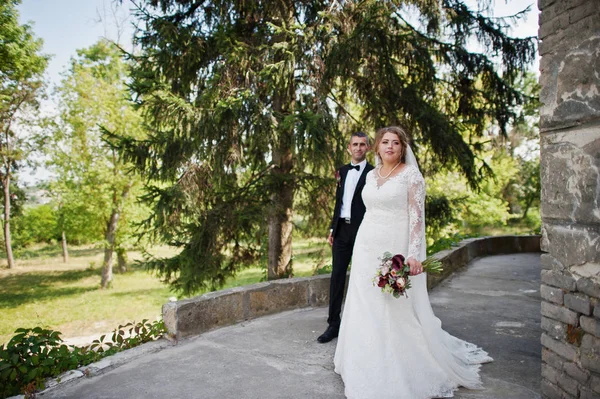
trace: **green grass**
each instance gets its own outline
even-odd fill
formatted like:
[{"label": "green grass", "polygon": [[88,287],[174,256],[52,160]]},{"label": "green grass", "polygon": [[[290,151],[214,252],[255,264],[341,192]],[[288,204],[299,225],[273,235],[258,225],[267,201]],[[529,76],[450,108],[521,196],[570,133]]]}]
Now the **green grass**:
[{"label": "green grass", "polygon": [[[110,331],[119,325],[131,321],[139,321],[144,318],[153,320],[160,316],[161,305],[166,302],[171,295],[169,289],[143,270],[133,268],[129,273],[115,275],[112,287],[106,290],[99,289],[100,269],[87,267],[68,269],[56,258],[56,267],[52,264],[53,257],[45,260],[43,266],[30,261],[32,268],[15,272],[3,270],[0,275],[0,342],[6,342],[16,328],[41,326],[63,332],[64,337],[86,336]],[[102,258],[99,250],[96,258]],[[100,259],[95,263],[100,264]]]},{"label": "green grass", "polygon": [[[88,247],[70,249],[70,259],[68,264],[63,263],[60,249],[55,246],[40,246],[19,253],[16,269],[0,268],[0,343],[7,342],[17,328],[38,326],[61,331],[64,338],[83,337],[109,332],[121,324],[144,319],[154,320],[161,316],[161,306],[175,296],[168,287],[142,268],[130,265],[127,273],[114,275],[111,288],[104,290],[99,289],[100,271],[103,255],[102,250]],[[330,263],[331,252],[324,239],[305,239],[294,242],[294,273],[297,277],[314,275],[316,266]],[[265,270],[259,267],[252,267],[243,270],[233,279],[227,282],[224,288],[256,283],[264,278]],[[168,256],[175,253],[172,249],[161,247],[152,251],[155,255]],[[133,252],[129,254],[131,260],[140,259],[140,253]]]}]

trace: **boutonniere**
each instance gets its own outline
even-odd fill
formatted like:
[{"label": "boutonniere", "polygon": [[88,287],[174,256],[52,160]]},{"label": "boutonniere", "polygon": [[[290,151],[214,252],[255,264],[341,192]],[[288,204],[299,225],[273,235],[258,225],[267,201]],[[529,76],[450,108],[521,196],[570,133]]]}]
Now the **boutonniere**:
[{"label": "boutonniere", "polygon": [[341,176],[339,170],[337,170],[335,175],[337,186],[340,187],[341,185]]}]

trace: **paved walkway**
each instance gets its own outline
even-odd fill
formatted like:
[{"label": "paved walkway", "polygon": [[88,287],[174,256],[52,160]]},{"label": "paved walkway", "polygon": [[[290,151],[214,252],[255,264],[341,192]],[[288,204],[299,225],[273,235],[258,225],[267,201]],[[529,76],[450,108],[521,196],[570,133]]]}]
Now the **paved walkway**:
[{"label": "paved walkway", "polygon": [[[326,344],[317,344],[316,339],[326,327],[326,308],[310,308],[282,313],[223,328],[165,347],[159,351],[128,359],[124,364],[100,375],[61,384],[40,397],[47,398],[283,398],[343,398],[344,387],[341,379],[333,370],[332,362],[336,341]],[[476,260],[465,269],[455,274],[431,292],[432,307],[448,332],[485,348],[496,361],[482,367],[482,376],[486,389],[482,391],[459,390],[455,398],[497,398],[526,399],[539,398],[540,376],[540,341],[539,254],[497,255]]]}]

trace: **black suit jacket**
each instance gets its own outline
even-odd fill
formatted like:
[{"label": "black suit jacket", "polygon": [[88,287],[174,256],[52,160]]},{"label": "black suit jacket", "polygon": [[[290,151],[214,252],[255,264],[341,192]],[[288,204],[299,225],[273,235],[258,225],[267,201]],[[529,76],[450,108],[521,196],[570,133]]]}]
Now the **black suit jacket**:
[{"label": "black suit jacket", "polygon": [[[364,187],[367,173],[375,167],[366,162],[366,166],[362,172],[356,186],[351,205],[351,214],[352,224],[358,226],[362,221],[366,209],[361,195],[363,187]],[[332,229],[332,236],[335,237],[340,215],[346,177],[351,165],[347,164],[338,169],[336,173],[337,186],[336,189],[336,200],[332,219],[330,229]]]}]

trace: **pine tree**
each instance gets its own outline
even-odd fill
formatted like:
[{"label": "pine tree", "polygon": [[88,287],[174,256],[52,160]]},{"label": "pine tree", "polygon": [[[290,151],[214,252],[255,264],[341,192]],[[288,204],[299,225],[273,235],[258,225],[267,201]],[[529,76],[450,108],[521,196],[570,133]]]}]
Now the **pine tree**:
[{"label": "pine tree", "polygon": [[[141,52],[135,56],[132,87],[152,134],[147,140],[121,139],[120,150],[148,180],[148,199],[155,209],[146,226],[158,239],[183,248],[173,259],[153,259],[147,264],[177,289],[188,294],[206,286],[218,287],[242,265],[256,260],[266,251],[269,279],[292,274],[291,244],[294,208],[322,227],[329,216],[332,172],[342,159],[348,134],[357,129],[370,131],[383,125],[401,124],[412,130],[415,150],[428,147],[439,164],[459,168],[474,186],[486,171],[476,167],[477,148],[470,145],[469,137],[481,135],[492,120],[504,131],[522,97],[512,83],[536,52],[533,39],[512,39],[505,34],[505,20],[494,20],[472,11],[460,0],[384,1],[326,1],[320,0],[228,1],[140,0],[136,41]],[[466,44],[473,38],[485,47],[486,53],[469,51]],[[497,68],[494,56],[503,62]]]}]

